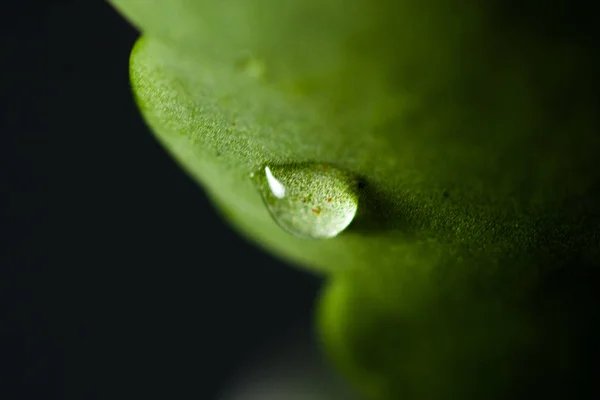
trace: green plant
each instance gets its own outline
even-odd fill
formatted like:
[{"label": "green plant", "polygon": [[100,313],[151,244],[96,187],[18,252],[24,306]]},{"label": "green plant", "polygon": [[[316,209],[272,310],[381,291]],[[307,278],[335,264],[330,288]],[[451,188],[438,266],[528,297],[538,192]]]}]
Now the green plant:
[{"label": "green plant", "polygon": [[[321,333],[329,353],[358,389],[374,399],[501,399],[533,395],[538,398],[576,398],[593,386],[595,348],[584,344],[596,334],[600,221],[597,205],[600,201],[598,98],[598,49],[589,37],[593,13],[564,1],[538,9],[532,0],[516,6],[502,1],[388,0],[111,0],[114,5],[145,33],[131,54],[131,80],[140,109],[161,142],[200,183],[231,222],[249,238],[282,257],[330,276],[320,311]],[[357,178],[358,213],[349,228],[333,239],[309,240],[286,234],[275,224],[249,174],[267,166],[280,167],[324,162]],[[573,12],[578,24],[560,23]]]}]

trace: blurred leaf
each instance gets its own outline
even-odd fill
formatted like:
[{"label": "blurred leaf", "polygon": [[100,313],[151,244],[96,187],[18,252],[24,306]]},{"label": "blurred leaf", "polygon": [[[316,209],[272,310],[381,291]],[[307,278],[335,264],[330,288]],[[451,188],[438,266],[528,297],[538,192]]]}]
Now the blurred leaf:
[{"label": "blurred leaf", "polygon": [[[576,26],[552,35],[545,31],[564,10],[556,8],[531,27],[499,2],[423,0],[298,0],[288,1],[270,0],[113,0],[114,5],[144,32],[131,57],[131,78],[138,104],[157,137],[189,173],[193,175],[240,231],[272,252],[311,269],[334,273],[322,307],[323,335],[331,353],[357,385],[377,399],[507,398],[543,381],[547,395],[572,393],[574,376],[581,376],[581,350],[564,330],[566,313],[542,319],[535,318],[554,296],[539,287],[563,268],[587,268],[598,264],[600,187],[598,116],[597,50]],[[272,219],[248,176],[265,165],[276,166],[306,162],[327,163],[356,175],[361,181],[358,215],[350,227],[337,238],[321,241],[300,239],[284,233]],[[577,310],[579,292],[567,289],[565,310]],[[577,332],[593,315],[583,314],[569,325]]]}]

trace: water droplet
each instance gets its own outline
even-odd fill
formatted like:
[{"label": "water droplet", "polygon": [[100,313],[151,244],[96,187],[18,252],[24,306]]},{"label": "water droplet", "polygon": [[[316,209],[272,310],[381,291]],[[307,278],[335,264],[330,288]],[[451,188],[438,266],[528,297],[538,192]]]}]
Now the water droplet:
[{"label": "water droplet", "polygon": [[356,179],[350,174],[326,164],[301,164],[282,166],[267,166],[258,171],[251,174],[251,178],[260,192],[271,215],[281,228],[290,233],[300,237],[309,238],[329,238],[337,236],[350,224],[356,214],[358,202]]},{"label": "water droplet", "polygon": [[244,73],[248,76],[254,79],[259,80],[264,80],[266,73],[266,64],[264,60],[252,54],[246,54],[237,60],[235,66],[237,70]]}]

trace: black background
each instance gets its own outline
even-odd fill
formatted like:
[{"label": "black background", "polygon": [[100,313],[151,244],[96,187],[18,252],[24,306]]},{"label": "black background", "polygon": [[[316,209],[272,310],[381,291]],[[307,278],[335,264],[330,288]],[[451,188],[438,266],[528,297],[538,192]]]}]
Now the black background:
[{"label": "black background", "polygon": [[213,399],[245,357],[256,347],[311,312],[319,282],[306,273],[272,259],[236,234],[217,214],[198,185],[188,178],[152,137],[133,103],[128,80],[128,56],[138,33],[104,1],[25,1],[0,6],[0,236],[0,399],[89,399],[162,397],[170,399]]}]

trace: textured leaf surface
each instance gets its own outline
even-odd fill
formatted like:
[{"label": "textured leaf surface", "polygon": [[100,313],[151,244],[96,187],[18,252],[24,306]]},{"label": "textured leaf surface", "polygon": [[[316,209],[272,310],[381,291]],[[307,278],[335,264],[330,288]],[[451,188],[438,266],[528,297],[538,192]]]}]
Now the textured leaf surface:
[{"label": "textured leaf surface", "polygon": [[[556,387],[567,387],[569,374],[558,367],[571,357],[571,337],[562,331],[564,318],[532,318],[534,308],[543,316],[551,297],[566,298],[565,303],[579,304],[578,292],[569,286],[556,296],[543,287],[565,264],[592,265],[598,260],[599,145],[597,108],[596,55],[581,32],[568,30],[560,37],[548,35],[542,23],[531,28],[495,2],[408,1],[264,0],[115,0],[111,1],[145,33],[132,52],[131,75],[135,95],[147,121],[167,149],[199,181],[231,221],[250,238],[283,257],[313,269],[334,273],[322,307],[323,335],[333,356],[362,389],[376,398],[506,398],[503,389],[519,390],[523,376],[567,376]],[[357,219],[337,238],[321,241],[305,240],[283,233],[272,219],[248,175],[264,166],[314,162],[328,163],[357,176],[362,182]],[[549,361],[539,355],[550,345],[561,349]],[[552,338],[541,344],[537,335],[552,327]],[[570,322],[575,332],[586,322],[583,317]]]}]

